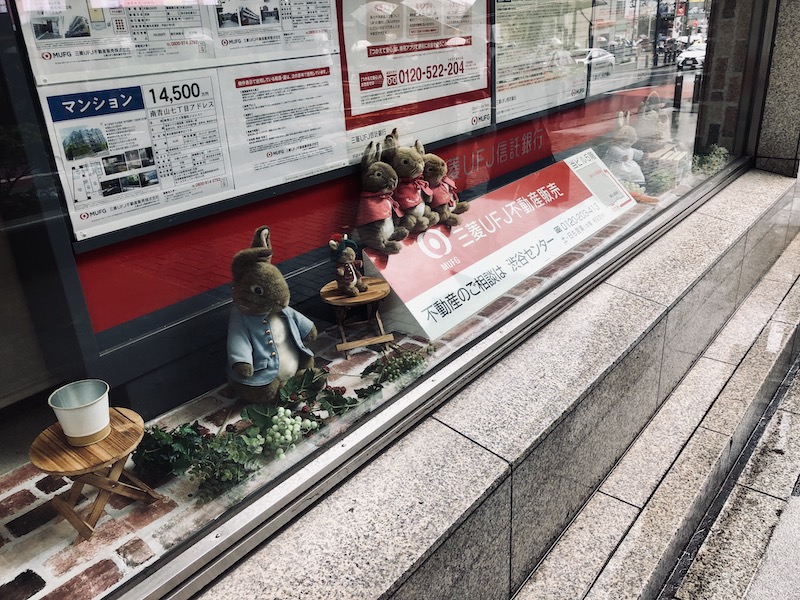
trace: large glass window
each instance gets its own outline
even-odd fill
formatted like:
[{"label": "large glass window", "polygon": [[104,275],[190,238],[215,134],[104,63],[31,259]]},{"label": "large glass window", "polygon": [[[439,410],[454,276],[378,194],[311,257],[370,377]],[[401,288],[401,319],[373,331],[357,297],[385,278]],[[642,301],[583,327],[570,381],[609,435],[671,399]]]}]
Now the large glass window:
[{"label": "large glass window", "polygon": [[[3,14],[4,42],[21,60],[2,65],[10,93],[3,134],[19,148],[0,161],[24,163],[23,185],[4,173],[0,188],[4,225],[29,195],[39,202],[26,217],[48,223],[70,322],[83,365],[66,370],[109,380],[119,399],[144,415],[151,426],[133,460],[140,474],[178,507],[150,530],[158,562],[171,560],[211,526],[235,515],[361,424],[471,350],[481,340],[655,216],[689,196],[741,153],[740,109],[730,101],[747,89],[743,78],[731,78],[724,105],[708,89],[708,77],[728,78],[726,63],[714,63],[716,3],[675,0],[339,0],[178,2],[16,2],[10,5],[17,33]],[[34,315],[15,328],[35,348],[55,325],[36,317],[45,309],[28,304]],[[141,564],[115,584],[123,587],[141,580]],[[41,367],[40,388],[53,384],[53,369]],[[52,234],[52,206],[68,240]],[[156,384],[167,370],[175,376],[163,388]],[[49,176],[56,191],[42,198]]]}]

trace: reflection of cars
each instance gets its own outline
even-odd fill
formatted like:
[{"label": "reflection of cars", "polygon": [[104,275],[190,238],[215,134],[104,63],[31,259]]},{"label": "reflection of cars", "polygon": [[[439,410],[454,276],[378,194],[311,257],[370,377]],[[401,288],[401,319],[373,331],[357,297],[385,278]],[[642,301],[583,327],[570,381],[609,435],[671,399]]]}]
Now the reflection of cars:
[{"label": "reflection of cars", "polygon": [[589,49],[576,49],[570,52],[576,63],[591,65],[593,70],[605,70],[609,71],[614,67],[615,61],[614,55],[600,48],[593,48]]},{"label": "reflection of cars", "polygon": [[699,43],[688,47],[677,56],[676,62],[678,70],[682,70],[685,68],[702,68],[704,63],[706,52],[706,43]]},{"label": "reflection of cars", "polygon": [[575,66],[576,62],[570,54],[570,53],[562,49],[556,49],[549,54],[547,60],[547,66],[552,69],[568,69]]}]

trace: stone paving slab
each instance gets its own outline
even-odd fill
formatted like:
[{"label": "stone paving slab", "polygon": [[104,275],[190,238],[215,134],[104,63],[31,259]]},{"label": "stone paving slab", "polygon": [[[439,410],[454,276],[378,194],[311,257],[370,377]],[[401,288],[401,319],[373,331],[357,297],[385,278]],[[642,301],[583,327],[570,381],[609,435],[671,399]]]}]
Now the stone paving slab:
[{"label": "stone paving slab", "polygon": [[797,550],[800,546],[800,503],[796,503],[800,470],[800,414],[785,409],[794,406],[800,394],[800,380],[795,376],[769,422],[717,518],[675,594],[677,600],[789,600],[800,597],[800,573],[797,569]]}]

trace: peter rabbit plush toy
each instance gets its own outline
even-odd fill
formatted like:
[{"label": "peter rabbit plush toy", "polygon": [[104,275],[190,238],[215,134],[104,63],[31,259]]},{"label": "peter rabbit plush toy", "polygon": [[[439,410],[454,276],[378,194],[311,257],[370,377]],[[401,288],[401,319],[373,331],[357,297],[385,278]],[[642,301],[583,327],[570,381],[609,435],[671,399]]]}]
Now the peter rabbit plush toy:
[{"label": "peter rabbit plush toy", "polygon": [[364,246],[386,254],[397,254],[403,246],[398,242],[409,236],[409,230],[395,225],[394,219],[403,215],[392,196],[398,182],[397,173],[388,163],[381,161],[382,144],[370,142],[362,156],[361,167],[361,191],[356,221],[356,228],[359,240]]},{"label": "peter rabbit plush toy", "polygon": [[643,151],[632,147],[638,140],[637,132],[629,123],[629,113],[618,112],[618,119],[619,127],[605,153],[604,160],[609,169],[620,181],[634,183],[641,186],[645,186],[645,177],[641,168],[637,161],[643,160],[644,155]]},{"label": "peter rabbit plush toy", "polygon": [[288,306],[290,297],[289,288],[282,274],[271,262],[272,254],[269,227],[263,226],[255,231],[251,247],[238,252],[234,257],[231,265],[233,279],[232,294],[233,305],[230,316],[227,341],[228,361],[228,375],[233,388],[241,400],[252,403],[272,403],[276,398],[280,387],[297,372],[314,366],[314,355],[305,344],[316,339],[317,331],[312,321]]},{"label": "peter rabbit plush toy", "polygon": [[423,162],[424,148],[418,139],[413,147],[400,146],[398,132],[395,128],[391,134],[386,136],[382,159],[393,167],[399,178],[393,197],[403,215],[399,220],[399,225],[412,232],[422,232],[439,222],[439,216],[430,209],[425,200],[431,196],[432,192],[423,176],[424,160]]},{"label": "peter rabbit plush toy", "polygon": [[469,203],[459,201],[455,182],[447,176],[448,169],[447,164],[441,157],[431,153],[425,153],[423,156],[424,162],[423,177],[432,191],[431,197],[428,203],[431,208],[439,217],[439,223],[452,227],[460,225],[462,221],[458,215],[469,210]]}]

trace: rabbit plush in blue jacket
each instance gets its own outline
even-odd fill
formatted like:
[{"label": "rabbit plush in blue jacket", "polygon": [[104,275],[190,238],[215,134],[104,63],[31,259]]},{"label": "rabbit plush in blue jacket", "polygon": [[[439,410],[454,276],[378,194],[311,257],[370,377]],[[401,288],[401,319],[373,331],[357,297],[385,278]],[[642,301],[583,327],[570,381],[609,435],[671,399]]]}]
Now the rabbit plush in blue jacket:
[{"label": "rabbit plush in blue jacket", "polygon": [[227,341],[228,359],[228,376],[231,384],[240,399],[252,403],[272,403],[284,383],[298,372],[314,366],[314,355],[306,343],[316,339],[317,331],[312,321],[289,306],[290,292],[284,277],[272,263],[272,251],[269,227],[263,226],[256,230],[251,247],[236,253],[231,266],[233,279],[232,296],[233,304],[230,316]]}]

